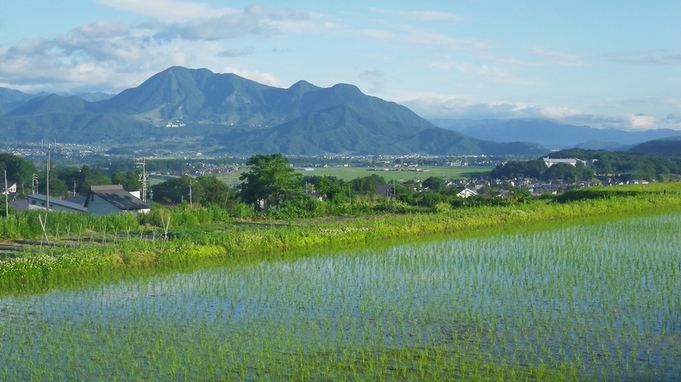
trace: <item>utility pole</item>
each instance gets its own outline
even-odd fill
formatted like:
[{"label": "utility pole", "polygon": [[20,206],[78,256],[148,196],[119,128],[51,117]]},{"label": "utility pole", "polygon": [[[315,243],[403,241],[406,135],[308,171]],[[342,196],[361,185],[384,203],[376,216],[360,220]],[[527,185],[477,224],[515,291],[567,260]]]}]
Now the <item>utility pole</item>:
[{"label": "utility pole", "polygon": [[189,192],[190,204],[190,208],[193,208],[192,190],[192,180],[190,176],[189,183]]},{"label": "utility pole", "polygon": [[5,216],[8,216],[9,214],[8,203],[9,196],[8,187],[7,175],[7,171],[5,169],[4,174],[4,184],[5,206]]},{"label": "utility pole", "polygon": [[141,162],[138,162],[137,165],[142,168],[142,174],[139,175],[139,179],[142,185],[141,199],[146,202],[147,189],[147,185],[148,179],[146,172],[146,159],[143,157]]},{"label": "utility pole", "polygon": [[48,154],[47,165],[46,176],[47,174],[46,183],[46,208],[49,213],[50,208],[49,201],[49,180],[50,164],[51,160],[50,155],[51,157],[50,147],[48,143]]},{"label": "utility pole", "polygon": [[393,199],[396,200],[397,200],[397,193],[395,177],[393,175]]}]

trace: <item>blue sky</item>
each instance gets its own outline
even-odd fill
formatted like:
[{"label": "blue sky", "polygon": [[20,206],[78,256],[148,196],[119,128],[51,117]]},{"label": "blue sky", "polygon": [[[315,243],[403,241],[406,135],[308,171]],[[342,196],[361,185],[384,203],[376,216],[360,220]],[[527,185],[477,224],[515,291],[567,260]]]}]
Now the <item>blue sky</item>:
[{"label": "blue sky", "polygon": [[681,1],[667,0],[634,1],[464,0],[404,2],[388,1],[263,1],[256,3],[241,1],[115,0],[0,0],[0,86],[35,93],[42,91],[64,93],[99,91],[114,93],[138,85],[152,75],[173,65],[207,69],[222,73],[231,72],[268,85],[286,88],[301,79],[326,88],[340,82],[355,84],[366,94],[401,103],[426,118],[546,118],[557,122],[619,129],[681,128]]}]

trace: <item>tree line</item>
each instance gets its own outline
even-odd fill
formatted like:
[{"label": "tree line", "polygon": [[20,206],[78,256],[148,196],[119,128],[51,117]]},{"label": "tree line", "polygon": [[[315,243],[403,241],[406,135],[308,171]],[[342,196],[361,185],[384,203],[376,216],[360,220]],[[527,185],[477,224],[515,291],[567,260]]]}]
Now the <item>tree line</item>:
[{"label": "tree line", "polygon": [[[84,165],[80,167],[59,167],[53,160],[50,164],[49,179],[49,192],[51,196],[62,196],[70,192],[84,195],[88,193],[91,185],[121,184],[128,191],[138,190],[142,187],[139,171],[124,171],[116,170],[109,174],[103,170]],[[22,196],[35,192],[43,194],[47,194],[47,173],[46,168],[38,168],[34,162],[3,152],[0,156],[0,173],[7,171],[8,180],[17,182],[18,193]]]},{"label": "tree line", "polygon": [[555,158],[578,158],[590,162],[589,168],[578,161],[577,166],[567,164],[557,164],[547,167],[543,159],[539,159],[524,161],[511,161],[496,167],[490,172],[490,177],[498,179],[529,178],[548,180],[561,179],[571,181],[590,180],[595,176],[601,176],[621,180],[628,180],[635,179],[652,181],[656,180],[660,181],[668,179],[670,175],[681,175],[681,157],[667,156],[663,155],[637,152],[613,152],[602,150],[569,149],[553,153],[548,157]]}]

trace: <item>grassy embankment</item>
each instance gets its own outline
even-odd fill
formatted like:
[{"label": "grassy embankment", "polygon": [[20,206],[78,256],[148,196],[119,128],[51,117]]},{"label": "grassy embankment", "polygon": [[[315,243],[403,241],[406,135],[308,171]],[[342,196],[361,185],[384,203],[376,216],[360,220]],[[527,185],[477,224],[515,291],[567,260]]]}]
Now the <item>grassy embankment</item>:
[{"label": "grassy embankment", "polygon": [[[413,240],[440,235],[477,234],[481,231],[493,233],[522,226],[531,227],[582,221],[588,218],[611,218],[619,215],[647,213],[681,207],[681,184],[667,183],[611,188],[593,188],[573,191],[555,200],[539,200],[503,207],[484,207],[453,209],[447,212],[404,215],[373,215],[361,217],[287,222],[233,222],[172,229],[173,237],[162,241],[158,227],[143,226],[132,216],[94,217],[83,215],[50,214],[48,225],[51,229],[50,246],[32,246],[0,259],[0,293],[34,291],[89,281],[94,282],[168,269],[181,269],[188,266],[199,266],[209,261],[235,261],[240,262],[282,259],[312,252],[342,250],[358,246],[385,245],[396,240]],[[16,215],[0,220],[0,238],[22,238],[42,241],[38,213]],[[207,217],[198,221],[210,221]],[[154,233],[143,237],[142,233]],[[177,216],[171,222],[179,221]]]}]

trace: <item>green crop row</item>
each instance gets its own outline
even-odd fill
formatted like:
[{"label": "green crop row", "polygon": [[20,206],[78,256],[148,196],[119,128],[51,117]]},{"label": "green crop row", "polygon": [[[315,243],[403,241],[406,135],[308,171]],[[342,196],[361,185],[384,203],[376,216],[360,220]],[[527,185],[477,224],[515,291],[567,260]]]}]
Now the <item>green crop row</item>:
[{"label": "green crop row", "polygon": [[[148,224],[142,225],[135,215],[126,214],[97,217],[60,213],[49,214],[47,222],[51,240],[71,238],[67,245],[34,246],[11,257],[0,258],[0,290],[19,291],[29,287],[47,287],[67,281],[72,283],[74,275],[90,275],[96,278],[102,275],[139,269],[177,267],[200,263],[207,259],[224,260],[280,257],[296,253],[335,250],[358,246],[373,245],[383,242],[431,236],[500,231],[507,227],[537,224],[553,224],[578,219],[665,210],[681,206],[681,194],[671,193],[643,193],[625,197],[588,199],[567,203],[558,203],[539,200],[525,204],[502,207],[483,206],[474,208],[449,209],[444,212],[423,214],[388,214],[349,218],[276,222],[190,225],[172,228],[183,215],[191,215],[192,211],[182,210],[163,210],[143,219],[150,221],[154,219],[169,221],[171,228],[167,236],[162,228]],[[0,220],[4,236],[41,239],[40,213],[28,212]]]}]

